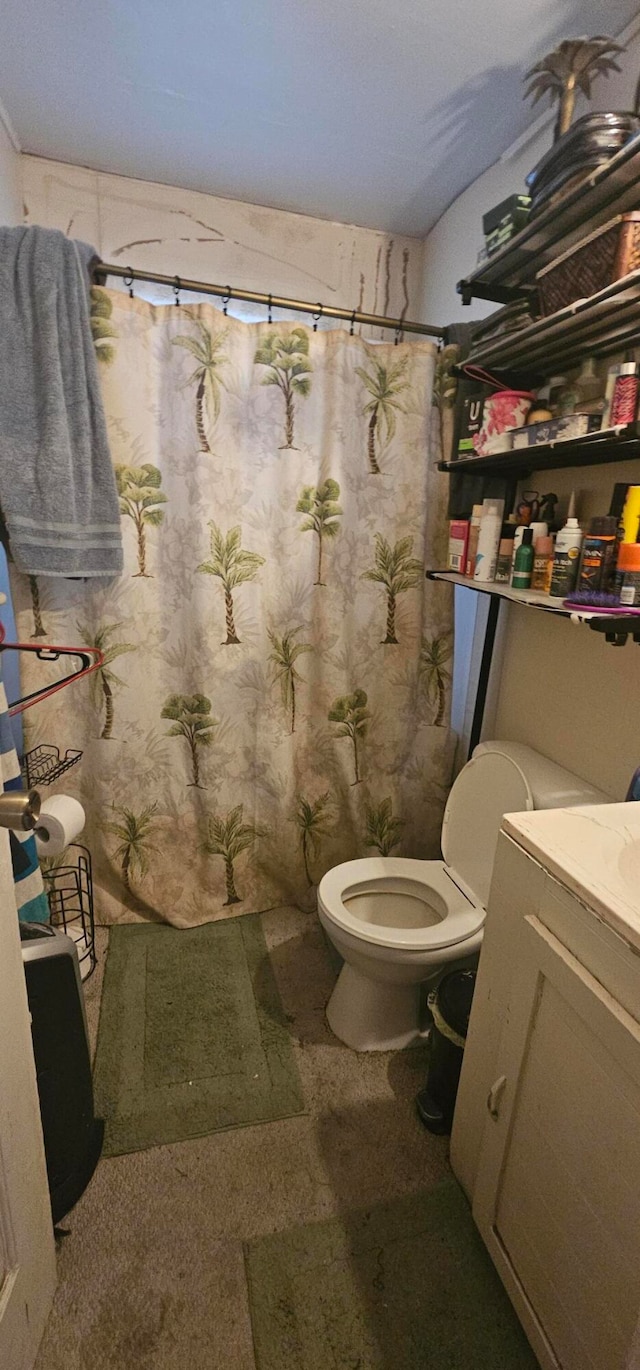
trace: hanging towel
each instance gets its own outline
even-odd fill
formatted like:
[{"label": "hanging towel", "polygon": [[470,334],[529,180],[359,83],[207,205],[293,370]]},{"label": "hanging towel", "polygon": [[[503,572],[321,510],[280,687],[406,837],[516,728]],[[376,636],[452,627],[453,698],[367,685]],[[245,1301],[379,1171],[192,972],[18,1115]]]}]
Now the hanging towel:
[{"label": "hanging towel", "polygon": [[59,231],[34,227],[0,228],[0,501],[14,562],[20,571],[38,576],[111,577],[121,572],[123,563],[119,506],[99,386],[97,364],[90,326],[88,262],[96,255],[90,246],[72,241]]},{"label": "hanging towel", "polygon": [[[50,914],[48,900],[45,893],[36,848],[35,835],[31,832],[15,832],[11,830],[9,834],[15,889],[15,896],[19,919],[24,922],[48,922]],[[4,685],[0,675],[0,776],[4,792],[23,789],[20,766],[14,744]]]}]

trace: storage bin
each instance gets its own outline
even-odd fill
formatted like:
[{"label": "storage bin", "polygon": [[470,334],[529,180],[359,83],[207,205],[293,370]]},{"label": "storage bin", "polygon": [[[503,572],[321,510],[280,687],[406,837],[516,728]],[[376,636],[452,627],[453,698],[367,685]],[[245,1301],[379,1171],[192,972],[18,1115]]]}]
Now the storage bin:
[{"label": "storage bin", "polygon": [[537,273],[536,279],[542,315],[550,315],[580,299],[591,297],[617,280],[640,267],[640,211],[634,211],[617,216],[582,240]]}]

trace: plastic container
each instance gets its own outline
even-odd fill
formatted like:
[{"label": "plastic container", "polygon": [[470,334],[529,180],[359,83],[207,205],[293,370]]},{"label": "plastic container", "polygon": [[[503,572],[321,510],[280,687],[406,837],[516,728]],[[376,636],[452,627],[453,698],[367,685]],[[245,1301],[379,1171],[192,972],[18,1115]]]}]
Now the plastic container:
[{"label": "plastic container", "polygon": [[513,550],[516,528],[513,523],[505,522],[502,526],[495,573],[495,583],[509,584],[511,573],[513,557]]},{"label": "plastic container", "polygon": [[474,581],[490,582],[494,579],[504,511],[504,500],[492,499],[484,499],[482,507],[482,513],[474,572]]},{"label": "plastic container", "polygon": [[420,1118],[429,1131],[441,1135],[450,1133],[451,1129],[476,978],[475,971],[466,970],[454,972],[444,977],[435,992],[430,995],[428,1001],[433,1020],[430,1036],[430,1053],[426,1087],[417,1095],[416,1104]]},{"label": "plastic container", "polygon": [[534,559],[533,536],[533,527],[526,527],[523,532],[522,541],[515,554],[514,565],[511,580],[511,586],[515,589],[528,589],[531,585]]},{"label": "plastic container", "polygon": [[599,516],[591,519],[588,532],[584,540],[578,589],[605,592],[610,590],[615,574],[617,520],[611,516]]},{"label": "plastic container", "polygon": [[621,517],[622,543],[633,543],[637,541],[640,530],[640,485],[628,485]]},{"label": "plastic container", "polygon": [[469,533],[467,555],[466,574],[472,577],[474,573],[480,526],[482,514],[482,504],[473,504],[469,527]]},{"label": "plastic container", "polygon": [[523,425],[534,397],[532,391],[502,390],[493,392],[485,401],[483,409],[482,426],[472,440],[476,455],[487,455],[489,440],[499,435]]},{"label": "plastic container", "polygon": [[617,578],[619,589],[620,605],[627,607],[640,607],[640,544],[635,543],[622,543],[619,548],[617,570]]},{"label": "plastic container", "polygon": [[620,373],[615,381],[611,406],[609,423],[613,428],[619,425],[633,423],[636,418],[638,406],[638,367],[636,363],[622,363]]},{"label": "plastic container", "polygon": [[550,591],[551,596],[567,598],[575,588],[577,583],[583,537],[583,532],[575,515],[575,497],[572,492],[566,523],[556,536]]},{"label": "plastic container", "polygon": [[550,590],[551,577],[553,564],[554,541],[550,535],[543,535],[534,540],[534,561],[531,582],[531,588],[548,594]]},{"label": "plastic container", "polygon": [[543,521],[535,521],[528,524],[519,524],[516,528],[514,540],[511,570],[513,571],[516,554],[522,543],[524,531],[528,527],[532,530],[533,536],[533,547],[539,539],[548,535],[548,524]]},{"label": "plastic container", "polygon": [[448,570],[464,574],[466,569],[470,526],[468,520],[457,519],[450,521],[449,528],[448,557],[447,566]]}]

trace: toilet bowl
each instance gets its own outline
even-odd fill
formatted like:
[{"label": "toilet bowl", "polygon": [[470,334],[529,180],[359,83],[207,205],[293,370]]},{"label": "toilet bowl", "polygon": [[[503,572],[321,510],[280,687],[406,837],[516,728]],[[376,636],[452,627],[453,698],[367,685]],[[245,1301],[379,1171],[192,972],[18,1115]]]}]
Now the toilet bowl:
[{"label": "toilet bowl", "polygon": [[480,949],[497,840],[503,814],[534,809],[607,802],[607,796],[521,743],[481,742],[451,788],[444,815],[441,842],[444,861],[378,857],[345,862],[326,873],[318,888],[318,914],[324,930],[345,962],[327,1007],[327,1019],[336,1037],[357,1051],[400,1049],[418,1038],[426,1025],[426,993],[446,970],[475,965]]}]

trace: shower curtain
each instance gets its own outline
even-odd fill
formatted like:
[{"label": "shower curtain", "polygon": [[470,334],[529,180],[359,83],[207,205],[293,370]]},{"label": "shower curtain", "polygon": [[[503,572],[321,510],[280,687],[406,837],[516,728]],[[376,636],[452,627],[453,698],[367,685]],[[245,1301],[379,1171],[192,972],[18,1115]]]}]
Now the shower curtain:
[{"label": "shower curtain", "polygon": [[[125,540],[125,573],[110,584],[13,576],[13,592],[21,637],[101,647],[105,665],[89,679],[58,693],[26,715],[27,743],[82,750],[83,758],[56,787],[79,797],[87,812],[86,841],[93,855],[99,922],[152,918],[183,927],[288,902],[310,907],[319,877],[338,862],[365,855],[435,856],[452,763],[449,711],[452,647],[450,590],[425,580],[424,565],[445,563],[445,489],[430,451],[435,348],[431,343],[373,344],[342,330],[317,333],[295,322],[246,325],[207,305],[155,306],[115,291],[93,289],[92,314]],[[57,670],[28,661],[25,684],[32,688]]]}]

